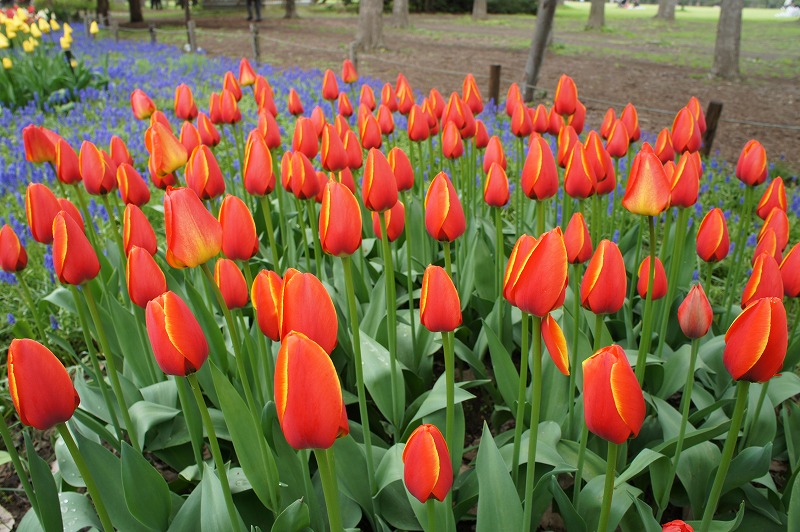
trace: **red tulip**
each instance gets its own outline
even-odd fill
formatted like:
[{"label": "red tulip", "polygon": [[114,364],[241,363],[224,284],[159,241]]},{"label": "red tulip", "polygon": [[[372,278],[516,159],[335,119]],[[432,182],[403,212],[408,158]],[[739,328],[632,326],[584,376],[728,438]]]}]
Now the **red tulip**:
[{"label": "red tulip", "polygon": [[488,173],[490,168],[493,163],[497,163],[503,170],[507,170],[507,162],[501,141],[498,136],[493,136],[489,139],[483,159],[483,170]]},{"label": "red tulip", "polygon": [[[654,151],[659,159],[664,164],[674,160],[675,156],[675,148],[673,144],[672,136],[668,128],[663,128],[658,136],[654,147]],[[693,152],[697,150],[689,150]]]},{"label": "red tulip", "polygon": [[533,131],[533,123],[524,103],[521,100],[516,103],[511,119],[511,131],[516,137],[520,138],[529,136]]},{"label": "red tulip", "polygon": [[542,337],[553,362],[562,374],[566,375],[570,375],[568,352],[566,339],[562,330],[552,315],[548,314],[542,324]]},{"label": "red tulip", "polygon": [[57,198],[60,210],[62,210],[76,222],[84,234],[86,232],[83,218],[80,212],[77,208],[72,202],[65,198]]},{"label": "red tulip", "polygon": [[140,208],[134,204],[128,204],[125,209],[123,219],[123,244],[126,254],[129,254],[134,245],[144,249],[151,255],[155,255],[157,251],[157,241],[155,233],[149,221]]},{"label": "red tulip", "polygon": [[638,113],[632,103],[628,103],[620,115],[620,119],[624,124],[629,135],[630,142],[634,142],[638,141],[641,135],[638,118]]},{"label": "red tulip", "polygon": [[432,332],[450,332],[458,328],[462,323],[462,316],[460,306],[460,300],[456,288],[446,271],[439,266],[429,265],[426,269],[423,277],[420,302],[420,323]]},{"label": "red tulip", "polygon": [[337,344],[338,319],[330,296],[318,278],[309,273],[301,273],[290,268],[285,274],[283,282],[280,310],[281,334],[282,341],[293,331],[300,332],[318,344],[329,354],[333,351]]},{"label": "red tulip", "polygon": [[146,182],[138,172],[130,164],[123,163],[118,166],[116,173],[116,179],[122,201],[126,204],[133,204],[139,206],[146,204],[150,198],[150,191]]},{"label": "red tulip", "polygon": [[509,185],[505,170],[497,162],[493,162],[487,175],[484,187],[484,200],[489,206],[496,207],[501,207],[506,205],[510,198]]},{"label": "red tulip", "polygon": [[157,364],[165,374],[183,377],[198,371],[207,360],[209,349],[205,335],[196,318],[184,301],[172,291],[168,291],[146,303],[146,326],[149,338]]},{"label": "red tulip", "polygon": [[168,189],[164,197],[164,209],[166,240],[167,249],[166,254],[167,262],[174,268],[194,267],[203,264],[218,254],[222,246],[223,231],[221,225],[206,209],[194,191],[188,188]]},{"label": "red tulip", "polygon": [[99,149],[92,143],[88,141],[84,141],[81,147],[79,157],[79,170],[85,187],[88,193],[94,195],[105,195],[115,189],[117,183],[116,182],[115,170],[110,167]]},{"label": "red tulip", "polygon": [[385,83],[382,89],[381,94],[381,103],[387,106],[392,112],[396,112],[398,109],[397,95],[393,86],[389,83]]},{"label": "red tulip", "polygon": [[55,146],[55,159],[54,164],[57,178],[61,183],[68,184],[75,184],[81,180],[80,167],[78,156],[72,147],[63,139],[59,139]]},{"label": "red tulip", "polygon": [[590,431],[600,437],[616,444],[624,443],[630,436],[637,437],[645,418],[645,404],[641,388],[622,348],[615,344],[601,349],[583,362],[584,382],[584,411],[586,424]]},{"label": "red tulip", "polygon": [[518,103],[522,101],[522,97],[520,89],[518,84],[514,81],[509,87],[507,94],[505,106],[506,114],[510,117],[512,117]]},{"label": "red tulip", "polygon": [[689,152],[696,152],[700,147],[702,143],[702,134],[697,124],[694,116],[688,107],[683,107],[677,114],[674,120],[672,128],[672,143],[676,151],[680,153]]},{"label": "red tulip", "polygon": [[398,191],[404,191],[412,189],[414,184],[414,172],[409,159],[405,152],[400,147],[394,147],[389,153],[387,159],[395,177]]},{"label": "red tulip", "polygon": [[489,138],[488,132],[484,123],[482,120],[476,120],[476,133],[474,138],[475,146],[479,150],[483,149],[487,147],[490,139]]},{"label": "red tulip", "polygon": [[627,290],[627,279],[624,261],[617,245],[609,240],[602,240],[598,246],[588,265],[581,284],[581,304],[596,314],[611,314],[620,310],[624,302]]},{"label": "red tulip", "polygon": [[276,180],[273,171],[273,162],[271,153],[264,138],[258,130],[252,130],[249,135],[246,143],[243,169],[244,179],[244,187],[249,194],[256,196],[264,196],[270,194],[274,189]]},{"label": "red tulip", "polygon": [[241,100],[242,96],[242,92],[238,82],[236,78],[232,72],[230,71],[225,73],[223,80],[223,91],[227,90],[232,94],[237,102]]},{"label": "red tulip", "polygon": [[425,224],[427,232],[435,239],[441,241],[452,241],[462,235],[466,229],[466,222],[463,209],[451,181],[444,172],[440,172],[432,181],[427,192],[424,203],[425,213]]},{"label": "red tulip", "polygon": [[549,113],[544,104],[539,104],[533,111],[532,119],[533,131],[541,135],[547,133],[550,125],[549,118]]},{"label": "red tulip", "polygon": [[246,306],[248,301],[248,288],[244,276],[235,263],[229,259],[220,259],[215,263],[214,276],[214,280],[220,291],[227,308],[232,310]]},{"label": "red tulip", "polygon": [[58,278],[64,284],[79,285],[96,277],[101,269],[96,253],[83,231],[82,227],[70,216],[64,211],[60,211],[55,217],[52,228],[53,238],[53,260],[55,272]]},{"label": "red tulip", "polygon": [[762,144],[755,140],[749,140],[742,150],[738,160],[735,173],[738,179],[750,186],[756,186],[762,183],[766,180],[768,172],[766,152]]},{"label": "red tulip", "polygon": [[574,264],[582,263],[590,259],[593,248],[589,231],[583,215],[581,211],[574,213],[568,224],[564,234],[565,244],[569,263]]},{"label": "red tulip", "polygon": [[576,111],[578,100],[577,88],[572,78],[563,73],[558,82],[554,99],[554,108],[556,112],[561,115],[572,115]]},{"label": "red tulip", "polygon": [[648,216],[656,216],[668,208],[670,197],[670,185],[668,181],[662,164],[649,146],[645,145],[634,159],[622,203],[623,207],[633,213]]},{"label": "red tulip", "polygon": [[185,121],[181,127],[179,138],[180,143],[186,148],[187,152],[191,153],[196,147],[204,143],[198,130],[191,122]]},{"label": "red tulip", "polygon": [[235,124],[241,120],[242,116],[238,106],[238,102],[236,93],[224,88],[219,97],[219,118],[221,123],[228,124]]},{"label": "red tulip", "polygon": [[694,205],[698,199],[700,178],[702,171],[702,164],[699,152],[684,152],[681,156],[672,176],[671,180],[670,206],[681,207],[689,207]]},{"label": "red tulip", "polygon": [[779,263],[782,261],[782,250],[778,246],[778,240],[774,229],[769,228],[759,238],[750,263],[754,265],[756,260],[760,254],[765,253],[771,256]]},{"label": "red tulip", "polygon": [[401,114],[407,116],[415,104],[414,94],[410,86],[406,84],[402,86],[398,86],[396,93],[397,94],[398,110]]},{"label": "red tulip", "polygon": [[164,113],[156,109],[150,117],[149,122],[150,127],[156,123],[159,123],[166,127],[167,129],[171,131],[172,126]]},{"label": "red tulip", "polygon": [[353,107],[346,93],[341,92],[338,97],[337,107],[339,116],[350,117],[353,113]]},{"label": "red tulip", "polygon": [[698,99],[694,96],[692,96],[687,104],[687,108],[691,111],[700,130],[701,135],[703,135],[707,128],[705,114],[702,108]]},{"label": "red tulip", "polygon": [[303,106],[298,94],[294,88],[291,88],[288,98],[288,107],[289,113],[295,116],[301,115],[304,111]]},{"label": "red tulip", "polygon": [[271,149],[279,148],[281,145],[281,136],[280,129],[274,115],[267,110],[259,112],[257,129],[263,138],[268,148]]},{"label": "red tulip", "polygon": [[313,125],[313,129],[318,139],[321,138],[324,128],[327,122],[324,112],[320,106],[315,106],[313,110],[309,119]]},{"label": "red tulip", "polygon": [[612,125],[607,138],[606,149],[611,156],[617,158],[625,156],[628,150],[630,141],[630,136],[624,123],[620,120],[616,120]]},{"label": "red tulip", "polygon": [[800,296],[800,243],[793,246],[783,259],[780,265],[780,270],[784,288],[784,296],[793,298]]},{"label": "red tulip", "polygon": [[133,164],[133,160],[123,140],[119,136],[113,135],[110,141],[109,148],[109,152],[111,159],[116,166],[118,166],[124,163],[131,165]]},{"label": "red tulip", "polygon": [[753,265],[753,271],[743,291],[741,303],[743,309],[758,299],[771,297],[776,298],[782,298],[784,294],[784,290],[780,268],[774,257],[766,253],[762,253],[756,259]]},{"label": "red tulip", "polygon": [[220,94],[215,92],[210,95],[209,102],[209,115],[210,121],[214,124],[220,124],[224,123],[222,117],[221,102],[221,98]]},{"label": "red tulip", "polygon": [[28,185],[26,192],[26,214],[29,227],[35,241],[45,244],[50,244],[53,240],[53,235],[52,231],[53,221],[57,213],[61,210],[56,197],[51,190],[44,185],[39,183],[32,183]]},{"label": "red tulip", "polygon": [[784,211],[787,209],[787,200],[784,182],[781,177],[777,177],[772,180],[761,198],[756,210],[757,215],[761,218],[765,220],[773,208],[778,208]]},{"label": "red tulip", "polygon": [[673,521],[666,523],[662,526],[662,532],[694,532],[694,528],[690,525],[681,520],[673,520]]},{"label": "red tulip", "polygon": [[407,131],[409,140],[416,142],[420,142],[426,140],[430,135],[430,130],[426,114],[420,106],[416,105],[411,110],[408,119]]},{"label": "red tulip", "polygon": [[332,125],[326,124],[323,130],[320,154],[321,163],[323,168],[330,172],[338,172],[348,166],[348,155],[338,134]]},{"label": "red tulip", "polygon": [[462,156],[464,152],[464,147],[460,132],[455,122],[446,122],[443,130],[442,139],[442,152],[445,158],[450,159],[456,159]]},{"label": "red tulip", "polygon": [[344,59],[342,66],[342,79],[346,84],[350,84],[354,83],[359,80],[358,74],[354,65],[350,59]]},{"label": "red tulip", "polygon": [[132,302],[140,307],[145,308],[150,300],[154,299],[167,291],[166,277],[148,250],[134,245],[127,256],[126,273],[126,282],[129,296]]},{"label": "red tulip", "polygon": [[150,117],[157,109],[155,105],[148,95],[139,89],[135,89],[131,94],[130,99],[131,106],[134,117],[138,120],[144,120]]},{"label": "red tulip", "polygon": [[394,119],[392,114],[390,110],[385,105],[381,104],[382,105],[378,108],[377,119],[378,124],[383,135],[390,135],[394,132],[395,126]]},{"label": "red tulip", "polygon": [[368,150],[380,148],[382,144],[382,133],[379,125],[375,117],[371,114],[367,114],[359,129],[363,149]]},{"label": "red tulip", "polygon": [[697,231],[696,246],[697,253],[700,258],[706,262],[717,262],[722,260],[728,255],[730,243],[726,220],[721,209],[715,208],[706,214]]},{"label": "red tulip", "polygon": [[541,200],[554,196],[558,190],[559,183],[558,172],[553,155],[546,141],[541,136],[531,141],[530,147],[524,165],[521,178],[521,187],[526,196],[532,199]]},{"label": "red tulip", "polygon": [[256,75],[251,65],[247,59],[243,57],[240,61],[239,70],[239,74],[238,81],[241,86],[247,86],[254,85],[256,81]]},{"label": "red tulip", "polygon": [[431,424],[423,424],[413,431],[409,437],[404,449],[402,457],[404,465],[404,482],[409,492],[422,503],[432,498],[444,501],[452,486],[453,480],[452,460],[445,440],[442,434],[436,426]]},{"label": "red tulip", "polygon": [[367,107],[372,112],[376,107],[376,102],[375,98],[374,93],[371,87],[367,85],[362,85],[360,92],[359,99],[359,105],[363,105]]},{"label": "red tulip", "polygon": [[396,180],[390,164],[384,155],[377,149],[373,148],[369,150],[365,166],[362,187],[362,196],[365,207],[372,211],[383,212],[394,206],[398,199],[398,190]]},{"label": "red tulip", "polygon": [[604,139],[608,140],[612,129],[617,120],[616,114],[613,108],[609,108],[606,112],[600,128],[600,134]]},{"label": "red tulip", "polygon": [[145,138],[145,142],[146,148],[150,155],[148,166],[155,177],[162,178],[183,167],[186,163],[188,159],[188,153],[186,149],[167,127],[160,123],[155,123],[146,131]]},{"label": "red tulip", "polygon": [[347,131],[343,143],[344,148],[347,154],[348,163],[347,164],[348,168],[353,169],[358,169],[362,167],[363,163],[363,155],[362,148],[354,131]]},{"label": "red tulip", "polygon": [[310,119],[303,117],[299,117],[296,123],[292,144],[292,150],[296,152],[300,152],[310,159],[315,158],[319,150],[318,137],[315,131],[314,126]]},{"label": "red tulip", "polygon": [[584,128],[585,123],[586,111],[586,107],[582,102],[578,101],[575,113],[570,116],[567,122],[576,132],[579,136],[581,134]]},{"label": "red tulip", "polygon": [[581,143],[577,142],[575,144],[566,166],[564,181],[565,190],[568,195],[574,198],[584,199],[591,196],[595,192],[596,180],[596,176],[588,158],[585,149]]},{"label": "red tulip", "polygon": [[220,143],[221,137],[214,124],[210,118],[203,113],[199,113],[198,117],[197,130],[200,136],[201,142],[209,147],[213,147]]},{"label": "red tulip", "polygon": [[474,76],[470,73],[464,78],[462,85],[462,99],[466,105],[470,108],[474,115],[481,113],[484,107],[481,95]]},{"label": "red tulip", "polygon": [[520,237],[509,259],[504,276],[504,295],[509,302],[523,311],[542,318],[563,304],[568,277],[567,269],[568,265],[566,248],[560,227],[543,234],[538,240],[526,235]]},{"label": "red tulip", "polygon": [[4,225],[0,231],[0,269],[7,272],[12,273],[18,272],[22,270],[26,267],[28,261],[27,254],[18,237],[10,225]]},{"label": "red tulip", "polygon": [[259,243],[255,225],[251,212],[242,199],[232,195],[227,195],[222,202],[219,213],[219,223],[222,228],[222,251],[228,259],[247,261],[257,253],[259,248]]},{"label": "red tulip", "polygon": [[767,217],[758,235],[758,241],[762,238],[764,234],[770,230],[774,230],[777,240],[777,244],[780,251],[784,250],[788,244],[789,236],[789,220],[785,211],[778,208],[774,208]]},{"label": "red tulip", "polygon": [[[655,273],[653,283],[653,290],[651,298],[654,301],[664,297],[667,293],[668,288],[666,274],[662,263],[660,259],[656,256],[655,269]],[[637,292],[642,299],[646,298],[649,288],[650,257],[648,255],[642,262],[639,267],[638,273]]]},{"label": "red tulip", "polygon": [[251,298],[259,327],[264,335],[275,341],[280,340],[280,308],[283,282],[280,276],[273,271],[262,270],[255,277],[251,290]]},{"label": "red tulip", "polygon": [[286,172],[287,181],[283,184],[299,199],[304,199],[315,198],[319,191],[319,181],[313,166],[310,161],[303,153],[299,152],[292,154],[288,151],[282,160],[282,181]]},{"label": "red tulip", "polygon": [[181,84],[176,87],[174,99],[174,108],[175,114],[179,119],[191,121],[197,117],[198,111],[197,107],[194,101],[191,89],[186,84]]},{"label": "red tulip", "polygon": [[402,235],[405,227],[405,208],[403,202],[398,200],[394,207],[382,214],[372,211],[372,219],[373,231],[378,239],[382,239],[382,234],[380,222],[380,217],[385,214],[386,218],[387,230],[389,241],[393,242]]},{"label": "red tulip", "polygon": [[698,284],[692,287],[684,300],[678,308],[678,321],[683,334],[690,339],[695,339],[700,338],[706,335],[712,324],[713,318],[713,311],[702,286]]},{"label": "red tulip", "polygon": [[332,101],[338,99],[339,92],[338,83],[332,70],[328,69],[324,72],[322,91],[322,95],[325,100]]},{"label": "red tulip", "polygon": [[7,362],[9,394],[22,423],[40,430],[46,430],[58,424],[69,420],[80,403],[80,399],[69,375],[59,359],[45,346],[31,339],[13,339],[8,350]]},{"label": "red tulip", "polygon": [[440,92],[436,89],[432,88],[429,93],[428,99],[430,108],[433,112],[433,118],[438,121],[442,118],[446,105],[444,98]]},{"label": "red tulip", "polygon": [[782,369],[788,346],[788,330],[786,313],[782,300],[776,297],[760,298],[744,309],[731,325],[725,335],[725,349],[723,353],[723,363],[734,380],[743,380],[753,382],[766,382]]},{"label": "red tulip", "polygon": [[213,153],[208,146],[201,144],[194,149],[189,158],[186,167],[185,177],[187,186],[195,192],[200,199],[204,200],[213,199],[221,195],[225,192],[225,182],[221,170]]},{"label": "red tulip", "polygon": [[361,245],[362,220],[360,207],[355,197],[348,187],[335,181],[329,181],[325,187],[322,200],[319,219],[319,235],[322,248],[324,252],[339,257],[352,255]]},{"label": "red tulip", "polygon": [[566,126],[561,128],[557,134],[557,161],[559,165],[564,168],[566,167],[572,154],[574,146],[581,143],[580,142],[576,132],[571,126]]}]

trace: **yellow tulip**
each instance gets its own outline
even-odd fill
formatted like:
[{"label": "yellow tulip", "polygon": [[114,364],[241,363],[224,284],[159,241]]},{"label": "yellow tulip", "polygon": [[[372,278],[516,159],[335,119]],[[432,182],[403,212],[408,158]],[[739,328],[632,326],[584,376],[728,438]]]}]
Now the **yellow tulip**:
[{"label": "yellow tulip", "polygon": [[46,34],[50,32],[50,26],[47,20],[39,17],[38,22],[38,27],[41,32]]},{"label": "yellow tulip", "polygon": [[22,44],[23,49],[26,53],[30,53],[33,52],[34,47],[29,40],[25,40]]},{"label": "yellow tulip", "polygon": [[0,34],[0,49],[4,49],[9,47],[9,40],[2,34]]},{"label": "yellow tulip", "polygon": [[95,35],[100,32],[99,31],[99,27],[96,21],[92,21],[90,25],[90,29],[89,31],[91,35]]},{"label": "yellow tulip", "polygon": [[12,30],[11,29],[7,27],[6,30],[6,34],[9,40],[10,39],[14,39],[16,36],[16,31]]},{"label": "yellow tulip", "polygon": [[71,35],[73,31],[73,30],[69,24],[70,23],[65,22],[63,26],[63,30],[65,35]]},{"label": "yellow tulip", "polygon": [[60,38],[60,43],[62,50],[68,50],[70,49],[72,40],[65,36]]},{"label": "yellow tulip", "polygon": [[73,68],[77,68],[78,64],[77,60],[73,59],[70,62],[70,66]]},{"label": "yellow tulip", "polygon": [[25,22],[20,22],[18,25],[18,29],[23,33],[27,33],[26,34],[30,32],[30,28],[28,24]]},{"label": "yellow tulip", "polygon": [[31,36],[38,39],[42,36],[42,32],[40,30],[37,25],[31,25],[30,28],[30,32]]},{"label": "yellow tulip", "polygon": [[11,59],[8,57],[3,57],[2,62],[3,68],[7,70],[12,68],[13,64]]},{"label": "yellow tulip", "polygon": [[60,29],[60,25],[58,23],[55,19],[51,19],[50,24],[51,31],[57,31]]}]

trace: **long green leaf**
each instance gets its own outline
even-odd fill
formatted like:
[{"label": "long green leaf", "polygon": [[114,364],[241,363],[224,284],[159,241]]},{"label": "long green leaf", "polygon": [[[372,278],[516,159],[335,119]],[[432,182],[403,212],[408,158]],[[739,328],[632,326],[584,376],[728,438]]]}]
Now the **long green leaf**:
[{"label": "long green leaf", "polygon": [[506,465],[501,456],[487,425],[484,423],[483,432],[478,452],[476,469],[479,483],[478,515],[476,528],[477,532],[515,531],[521,529],[523,513],[518,493],[512,482]]}]

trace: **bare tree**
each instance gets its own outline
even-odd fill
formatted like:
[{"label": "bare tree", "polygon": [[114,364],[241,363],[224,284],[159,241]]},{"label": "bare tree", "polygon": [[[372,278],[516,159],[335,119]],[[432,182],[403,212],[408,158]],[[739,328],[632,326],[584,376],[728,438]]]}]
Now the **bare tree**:
[{"label": "bare tree", "polygon": [[472,18],[476,20],[483,20],[487,18],[487,0],[474,0],[473,5]]},{"label": "bare tree", "polygon": [[297,10],[296,9],[295,0],[284,0],[285,13],[284,18],[287,19],[298,18]]},{"label": "bare tree", "polygon": [[527,103],[533,100],[533,90],[538,80],[545,49],[549,38],[551,38],[552,27],[557,0],[543,0],[539,5],[536,24],[530,50],[526,64],[525,73],[524,99]]},{"label": "bare tree", "polygon": [[654,18],[662,20],[671,22],[675,20],[675,12],[677,0],[659,0],[657,13]]},{"label": "bare tree", "polygon": [[739,62],[742,18],[743,0],[722,0],[715,47],[714,61],[711,71],[712,75],[728,79],[739,77]]},{"label": "bare tree", "polygon": [[97,0],[96,13],[97,18],[102,21],[107,21],[109,14],[109,0]]},{"label": "bare tree", "polygon": [[590,13],[586,28],[589,29],[601,29],[604,25],[604,16],[605,0],[591,0]]},{"label": "bare tree", "polygon": [[402,28],[407,28],[409,25],[409,0],[394,0],[393,5],[393,16],[392,23],[395,27]]},{"label": "bare tree", "polygon": [[359,7],[359,17],[356,44],[357,48],[362,51],[368,51],[376,49],[383,46],[383,38],[382,31],[383,23],[382,19],[383,5],[383,0],[361,0]]},{"label": "bare tree", "polygon": [[141,4],[141,0],[129,0],[129,8],[130,22],[143,22],[143,16]]}]

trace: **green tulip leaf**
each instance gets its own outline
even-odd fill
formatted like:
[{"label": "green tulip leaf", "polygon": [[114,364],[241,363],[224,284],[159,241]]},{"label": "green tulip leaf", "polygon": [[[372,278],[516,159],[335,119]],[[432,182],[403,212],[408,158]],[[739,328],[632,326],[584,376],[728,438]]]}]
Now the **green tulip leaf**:
[{"label": "green tulip leaf", "polygon": [[297,499],[283,510],[278,516],[271,529],[272,532],[298,532],[310,527],[310,516],[308,507],[302,499]]},{"label": "green tulip leaf", "polygon": [[489,532],[521,530],[523,513],[518,493],[510,477],[508,467],[501,456],[488,427],[485,423],[478,452],[476,469],[479,484],[478,513],[476,528],[477,532]]},{"label": "green tulip leaf", "polygon": [[163,423],[169,422],[179,414],[180,410],[170,407],[145,401],[138,401],[129,408],[129,413],[132,421],[136,427],[138,442],[140,447],[144,448],[147,435],[149,431]]},{"label": "green tulip leaf", "polygon": [[123,443],[121,457],[122,484],[124,495],[129,511],[139,522],[148,527],[157,530],[166,530],[171,512],[171,504],[170,491],[165,480],[141,454],[135,451],[128,443]]},{"label": "green tulip leaf", "polygon": [[62,515],[60,510],[57,487],[49,466],[36,452],[27,431],[23,431],[31,479],[31,482],[40,512],[39,517],[39,523],[46,532],[57,532],[63,529]]}]

